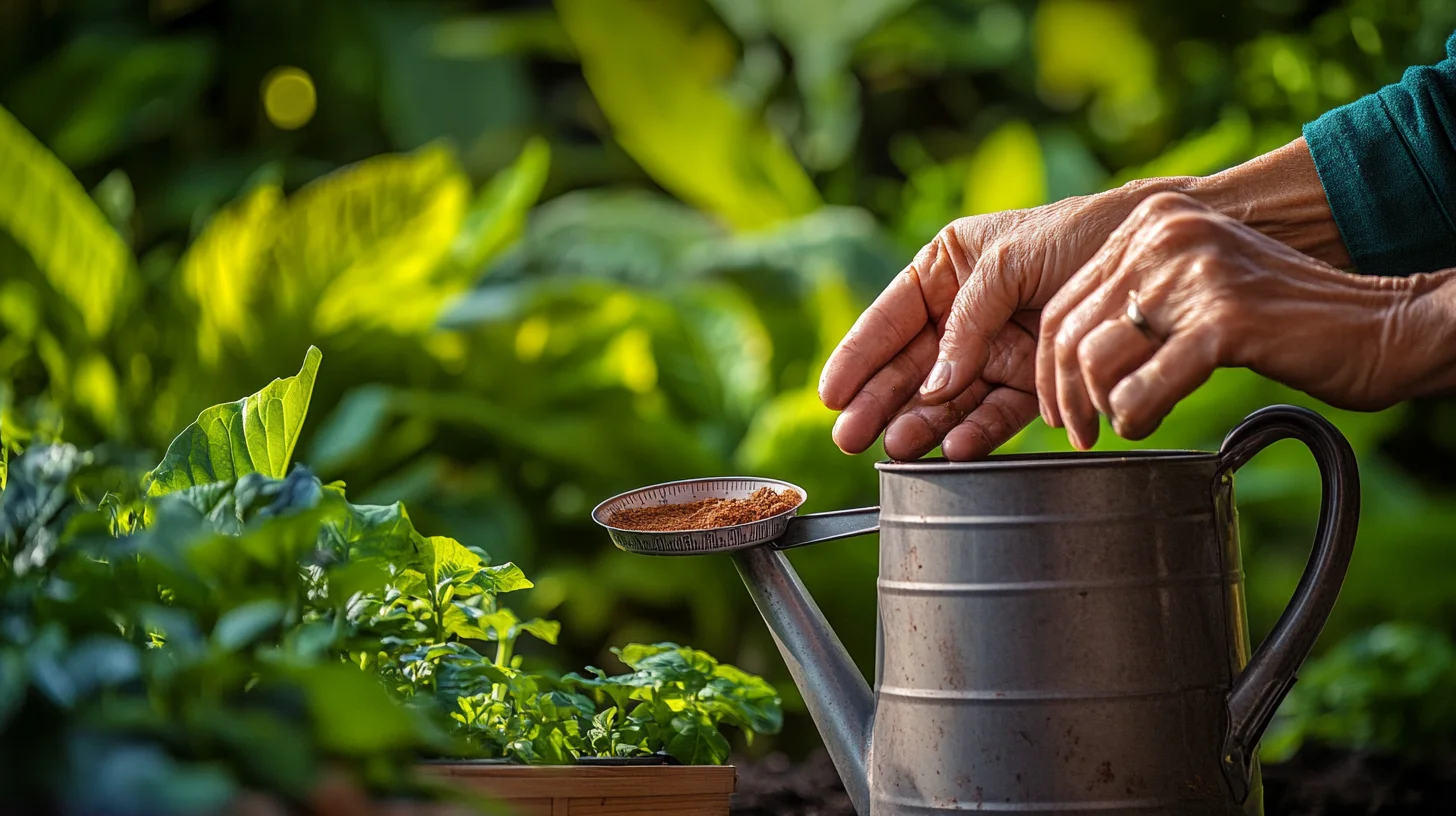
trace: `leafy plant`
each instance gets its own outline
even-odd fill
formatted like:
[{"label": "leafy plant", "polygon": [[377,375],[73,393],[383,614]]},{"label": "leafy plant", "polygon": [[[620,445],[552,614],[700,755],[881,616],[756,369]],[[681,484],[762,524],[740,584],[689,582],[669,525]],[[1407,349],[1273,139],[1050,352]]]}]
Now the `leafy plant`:
[{"label": "leafy plant", "polygon": [[1312,742],[1344,748],[1375,750],[1415,759],[1440,758],[1456,748],[1456,645],[1446,633],[1428,626],[1390,622],[1353,635],[1305,667],[1262,743],[1262,755],[1268,762],[1290,759],[1305,743]]},{"label": "leafy plant", "polygon": [[[6,450],[14,449],[0,503],[0,790],[38,812],[165,813],[217,809],[248,788],[302,802],[328,765],[347,766],[378,792],[418,790],[408,770],[418,755],[506,757],[526,762],[569,763],[586,756],[633,756],[663,752],[685,763],[721,763],[729,752],[719,724],[771,734],[782,724],[778,696],[763,680],[674,644],[630,645],[619,651],[629,674],[562,677],[530,671],[514,648],[524,635],[554,644],[560,628],[554,621],[520,619],[498,598],[533,585],[513,563],[492,565],[482,550],[416,532],[403,505],[350,504],[340,483],[324,484],[303,465],[290,465],[292,443],[304,418],[321,354],[310,348],[302,371],[238,402],[209,408],[179,436],[145,484],[135,461],[54,442],[24,445],[7,437]],[[493,643],[492,658],[476,650]]]},{"label": "leafy plant", "polygon": [[[193,416],[295,366],[298,349],[317,342],[336,376],[317,384],[297,450],[325,482],[343,477],[359,503],[405,502],[419,528],[477,542],[526,567],[538,588],[510,597],[522,616],[561,619],[558,647],[531,653],[557,670],[604,659],[603,642],[686,640],[780,681],[797,726],[776,744],[795,752],[817,739],[737,577],[710,559],[680,559],[650,570],[606,545],[587,516],[594,499],[652,482],[740,471],[804,484],[818,510],[875,503],[874,452],[847,461],[828,440],[833,417],[813,395],[819,364],[856,315],[937,228],[966,213],[1085,194],[1142,175],[1211,173],[1296,137],[1301,122],[1441,56],[1456,4],[1427,0],[1255,3],[1088,0],[601,1],[505,8],[383,0],[309,3],[188,2],[16,6],[0,15],[0,377],[18,412],[45,398],[29,448],[54,438],[162,449]],[[1331,638],[1392,618],[1447,625],[1456,620],[1450,502],[1453,406],[1439,401],[1371,416],[1325,410],[1354,442],[1365,478],[1361,544],[1328,630]],[[1284,442],[1238,475],[1254,638],[1276,620],[1302,570],[1320,487],[1304,450]],[[873,670],[875,542],[868,538],[794,556],[808,585],[840,588],[820,598],[851,652]],[[1211,449],[1249,409],[1303,398],[1242,371],[1220,371],[1144,445]],[[271,125],[260,83],[280,64],[306,69],[317,93],[315,117],[296,131]],[[1034,424],[1007,450],[1066,450],[1065,434]]]}]

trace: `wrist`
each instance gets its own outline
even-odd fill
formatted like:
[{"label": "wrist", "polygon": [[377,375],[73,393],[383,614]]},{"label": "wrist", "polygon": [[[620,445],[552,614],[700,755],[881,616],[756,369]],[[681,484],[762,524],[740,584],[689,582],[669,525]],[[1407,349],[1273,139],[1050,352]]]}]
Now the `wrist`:
[{"label": "wrist", "polygon": [[1304,140],[1300,138],[1289,144],[1230,169],[1205,177],[1185,177],[1165,180],[1181,187],[1180,191],[1288,246],[1337,268],[1349,268],[1351,261],[1331,211],[1312,156]]},{"label": "wrist", "polygon": [[1396,279],[1406,285],[1395,308],[1391,310],[1382,340],[1388,348],[1406,348],[1416,350],[1408,397],[1417,397],[1456,392],[1456,269]]}]

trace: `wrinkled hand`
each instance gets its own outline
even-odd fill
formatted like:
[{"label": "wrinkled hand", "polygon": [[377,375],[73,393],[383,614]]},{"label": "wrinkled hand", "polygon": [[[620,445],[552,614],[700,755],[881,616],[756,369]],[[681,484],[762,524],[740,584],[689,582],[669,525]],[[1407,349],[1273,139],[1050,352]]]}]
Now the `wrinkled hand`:
[{"label": "wrinkled hand", "polygon": [[1006,441],[1037,415],[1033,369],[1039,310],[1096,251],[1149,190],[1130,186],[1094,196],[1069,199],[1044,207],[960,219],[941,231],[863,314],[830,357],[820,378],[819,395],[827,407],[843,411],[832,432],[837,446],[849,453],[862,452],[884,431],[886,452],[895,459],[915,459],[941,444],[947,457],[961,460],[982,457]]},{"label": "wrinkled hand", "polygon": [[[1376,411],[1424,390],[1423,380],[1432,374],[1431,348],[1450,335],[1450,317],[1425,295],[1450,278],[1448,273],[1399,278],[1350,275],[1298,252],[1186,196],[1162,192],[1145,199],[1096,254],[1043,308],[1036,354],[1036,387],[1042,416],[1051,426],[1065,425],[1075,447],[1086,449],[1098,439],[1098,413],[1109,417],[1118,435],[1139,440],[1153,431],[1176,403],[1209,378],[1215,367],[1245,367],[1341,408]],[[1147,325],[1140,329],[1127,314],[1131,292]]]}]

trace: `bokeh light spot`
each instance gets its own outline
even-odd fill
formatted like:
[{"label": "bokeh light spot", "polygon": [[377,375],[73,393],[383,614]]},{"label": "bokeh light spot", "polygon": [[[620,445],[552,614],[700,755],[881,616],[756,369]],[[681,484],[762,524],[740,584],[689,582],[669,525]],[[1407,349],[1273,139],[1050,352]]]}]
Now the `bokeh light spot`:
[{"label": "bokeh light spot", "polygon": [[289,130],[300,128],[311,120],[316,110],[316,94],[313,81],[307,72],[295,67],[283,66],[269,73],[263,80],[261,94],[266,114],[270,122],[278,128]]}]

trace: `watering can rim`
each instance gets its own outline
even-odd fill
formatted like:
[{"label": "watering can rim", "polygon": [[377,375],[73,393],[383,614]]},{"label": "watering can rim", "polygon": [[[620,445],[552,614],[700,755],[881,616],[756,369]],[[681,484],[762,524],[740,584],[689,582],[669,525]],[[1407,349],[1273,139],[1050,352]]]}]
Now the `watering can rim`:
[{"label": "watering can rim", "polygon": [[874,464],[878,471],[897,473],[946,472],[987,470],[1086,467],[1102,467],[1145,462],[1151,460],[1176,462],[1217,461],[1221,455],[1215,452],[1171,449],[1148,449],[1143,450],[1081,452],[1047,452],[1008,454],[994,454],[978,460],[953,461],[940,457],[912,460],[882,460]]}]

